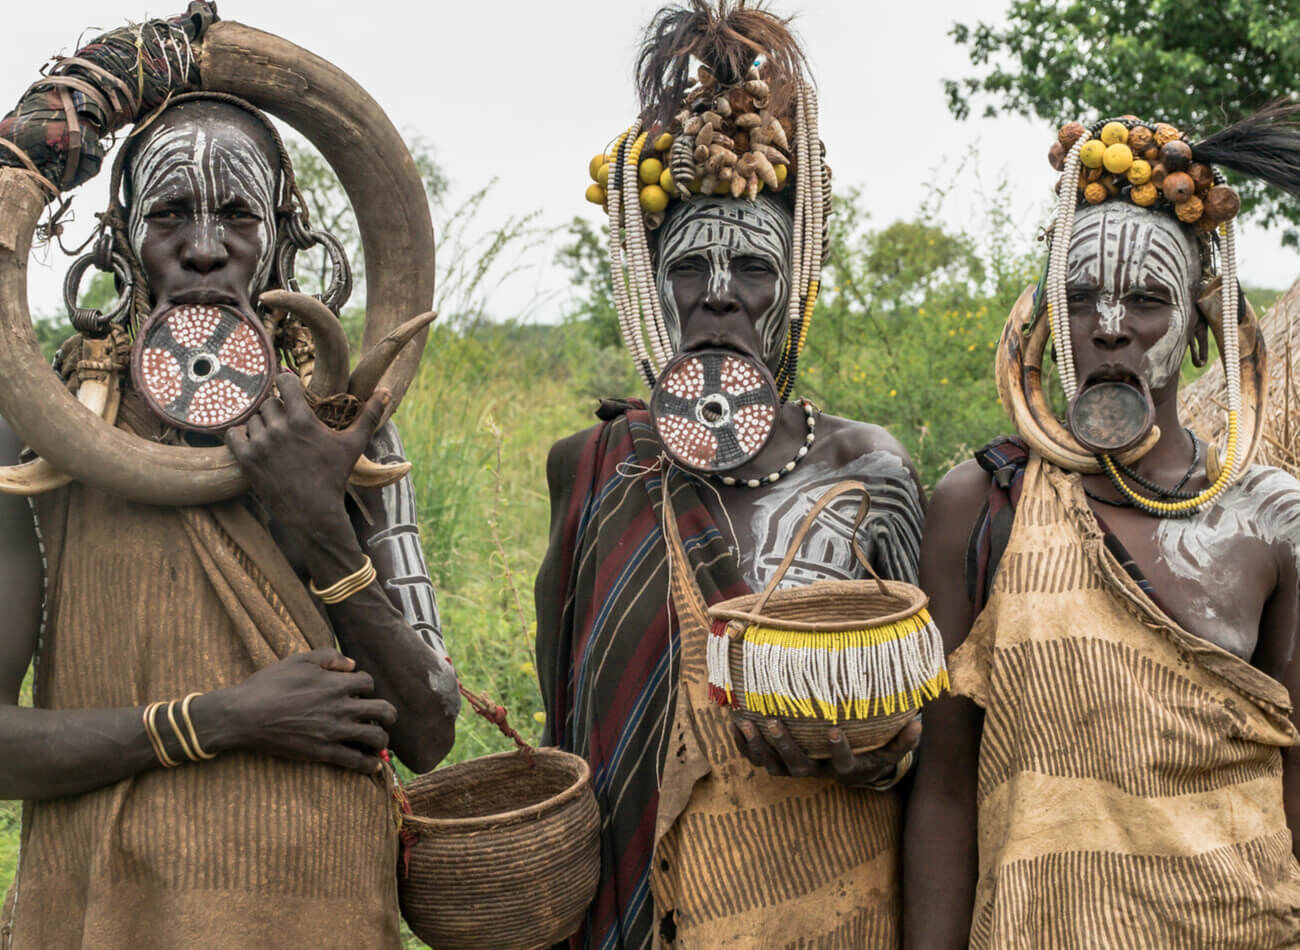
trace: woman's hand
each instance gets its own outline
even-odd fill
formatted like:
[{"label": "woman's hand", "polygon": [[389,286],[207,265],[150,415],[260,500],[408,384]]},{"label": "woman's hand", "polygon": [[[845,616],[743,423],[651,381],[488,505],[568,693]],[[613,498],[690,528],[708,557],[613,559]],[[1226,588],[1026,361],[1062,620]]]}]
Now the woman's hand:
[{"label": "woman's hand", "polygon": [[[885,745],[872,751],[855,754],[842,732],[833,726],[828,733],[831,746],[830,762],[811,759],[797,744],[785,726],[777,719],[765,720],[761,730],[754,722],[732,714],[733,736],[741,753],[754,765],[765,768],[772,775],[834,779],[846,785],[856,787],[884,786],[899,776],[900,762],[913,753],[920,741],[922,727],[919,719],[912,719]],[[911,759],[907,759],[903,770],[910,766]]]},{"label": "woman's hand", "polygon": [[398,718],[394,706],[386,700],[371,698],[375,683],[368,673],[357,671],[355,662],[332,649],[323,648],[306,653],[294,654],[255,673],[240,684],[196,697],[190,710],[203,750],[212,753],[241,749],[286,758],[320,762],[367,773],[375,773],[381,768],[378,752],[389,745],[389,730]]},{"label": "woman's hand", "polygon": [[360,410],[354,422],[344,430],[333,430],[321,422],[308,404],[301,382],[295,374],[285,371],[277,377],[278,396],[269,397],[245,424],[230,428],[225,439],[271,519],[285,531],[309,541],[321,530],[348,523],[344,500],[350,474],[377,427],[390,398],[388,390],[377,390]]}]

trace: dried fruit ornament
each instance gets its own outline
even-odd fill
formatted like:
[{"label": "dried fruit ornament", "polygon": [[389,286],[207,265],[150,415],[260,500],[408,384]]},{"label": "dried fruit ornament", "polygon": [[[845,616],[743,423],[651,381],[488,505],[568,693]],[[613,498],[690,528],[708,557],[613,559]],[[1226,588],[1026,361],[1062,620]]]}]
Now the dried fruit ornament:
[{"label": "dried fruit ornament", "polygon": [[[1241,429],[1243,372],[1238,331],[1239,289],[1237,274],[1235,220],[1241,200],[1216,165],[1259,179],[1300,198],[1300,105],[1282,101],[1194,145],[1182,131],[1167,123],[1147,123],[1132,115],[1099,121],[1089,128],[1075,121],[1062,126],[1049,154],[1050,164],[1061,172],[1044,287],[1046,312],[1058,355],[1058,372],[1067,400],[1073,402],[1079,390],[1068,320],[1067,263],[1075,213],[1081,203],[1098,204],[1108,200],[1125,200],[1143,208],[1170,213],[1196,231],[1201,249],[1203,281],[1219,276],[1222,314],[1221,345],[1227,387],[1228,443],[1217,466],[1211,464],[1212,484],[1193,496],[1155,499],[1140,495],[1120,477],[1120,462],[1131,462],[1154,442],[1153,438],[1118,461],[1107,454],[1097,455],[1095,466],[1065,439],[1065,432],[1016,399],[1001,370],[1015,362],[1032,371],[1039,356],[1021,351],[1019,359],[999,362],[999,386],[1022,432],[1040,454],[1081,471],[1104,471],[1135,507],[1160,517],[1183,517],[1201,510],[1242,474],[1253,455],[1257,433]],[[1028,340],[1033,326],[1033,319],[1022,329]],[[1255,417],[1262,406],[1252,405],[1250,415]]]}]

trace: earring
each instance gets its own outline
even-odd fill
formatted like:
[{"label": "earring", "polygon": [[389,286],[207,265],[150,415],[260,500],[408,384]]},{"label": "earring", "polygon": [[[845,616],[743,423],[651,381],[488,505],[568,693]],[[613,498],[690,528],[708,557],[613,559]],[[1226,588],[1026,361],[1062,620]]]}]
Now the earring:
[{"label": "earring", "polygon": [[295,274],[296,254],[317,245],[323,247],[328,255],[331,267],[330,285],[317,297],[337,315],[350,296],[352,289],[351,269],[344,250],[337,238],[327,232],[306,229],[299,215],[294,213],[283,219],[277,231],[277,244],[275,254],[275,264],[276,276],[281,287],[294,292],[301,292]]},{"label": "earring", "polygon": [[1189,343],[1189,347],[1192,364],[1198,368],[1204,367],[1209,360],[1208,343],[1208,328],[1202,323],[1193,335]]},{"label": "earring", "polygon": [[[124,257],[112,249],[112,233],[106,229],[96,241],[94,249],[75,260],[66,274],[63,289],[65,306],[69,320],[75,330],[84,336],[100,338],[106,335],[114,322],[119,322],[129,309],[133,295],[134,285],[130,270]],[[92,265],[102,272],[112,272],[119,289],[116,306],[106,313],[96,308],[84,308],[79,305],[80,286],[86,271]]]}]

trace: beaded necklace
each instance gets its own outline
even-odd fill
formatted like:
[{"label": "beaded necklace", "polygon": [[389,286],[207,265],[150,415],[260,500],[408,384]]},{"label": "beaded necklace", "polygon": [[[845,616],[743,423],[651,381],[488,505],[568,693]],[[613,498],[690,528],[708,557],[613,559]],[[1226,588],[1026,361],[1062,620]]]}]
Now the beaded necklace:
[{"label": "beaded necklace", "polygon": [[746,479],[715,473],[709,473],[727,486],[742,485],[749,488],[757,488],[765,484],[775,483],[784,475],[792,472],[798,463],[807,456],[815,440],[818,409],[808,399],[799,399],[800,404],[805,414],[807,430],[804,442],[799,448],[792,459],[780,468],[763,477]]},{"label": "beaded necklace", "polygon": [[[1179,501],[1196,498],[1198,493],[1182,490],[1201,464],[1201,443],[1189,429],[1184,429],[1192,443],[1193,455],[1191,463],[1182,478],[1171,488],[1167,489],[1146,478],[1124,463],[1116,462],[1111,466],[1103,465],[1103,469],[1121,497],[1117,499],[1105,498],[1084,487],[1087,496],[1098,502],[1116,507],[1134,507],[1148,514],[1160,516],[1170,516],[1168,512],[1144,506],[1145,498],[1132,490],[1119,479],[1121,473],[1141,487],[1155,494],[1158,501],[1165,502],[1172,500]],[[1187,509],[1186,514],[1172,515],[1181,518],[1195,513],[1196,509]]]}]

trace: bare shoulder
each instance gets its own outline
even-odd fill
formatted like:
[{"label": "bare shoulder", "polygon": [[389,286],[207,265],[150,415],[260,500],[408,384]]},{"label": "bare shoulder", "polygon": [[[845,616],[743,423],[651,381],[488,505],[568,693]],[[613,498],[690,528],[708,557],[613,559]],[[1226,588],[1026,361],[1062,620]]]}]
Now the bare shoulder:
[{"label": "bare shoulder", "polygon": [[934,488],[928,509],[923,556],[927,550],[934,554],[959,552],[963,557],[970,532],[981,512],[988,493],[991,477],[974,459],[969,459],[952,468]]},{"label": "bare shoulder", "polygon": [[0,464],[7,465],[17,464],[23,445],[22,441],[6,420],[0,418]]},{"label": "bare shoulder", "polygon": [[1255,536],[1300,560],[1300,481],[1282,469],[1264,465],[1254,465],[1218,500],[1211,512],[1217,525],[1226,519],[1232,524],[1238,524]]},{"label": "bare shoulder", "polygon": [[886,452],[898,456],[910,471],[913,467],[908,453],[901,443],[881,425],[853,420],[822,413],[818,418],[818,438],[832,448],[838,462],[847,464],[862,456],[877,452]]},{"label": "bare shoulder", "polygon": [[[29,527],[27,531],[18,531],[19,527],[30,526],[32,522],[32,513],[27,497],[0,493],[0,522],[5,528],[4,537],[0,541],[0,547],[9,550],[16,544],[25,549],[26,534],[35,530]],[[24,446],[22,440],[6,421],[0,418],[0,464],[5,466],[18,464]]]},{"label": "bare shoulder", "polygon": [[[33,513],[26,497],[0,493],[0,703],[16,704],[21,681],[33,654],[39,628],[42,593],[42,566]],[[0,419],[0,464],[11,465],[17,463],[22,447],[22,441],[6,422]]]}]

